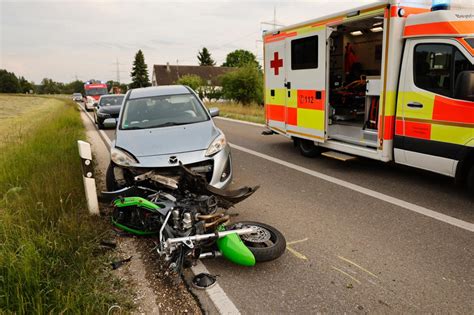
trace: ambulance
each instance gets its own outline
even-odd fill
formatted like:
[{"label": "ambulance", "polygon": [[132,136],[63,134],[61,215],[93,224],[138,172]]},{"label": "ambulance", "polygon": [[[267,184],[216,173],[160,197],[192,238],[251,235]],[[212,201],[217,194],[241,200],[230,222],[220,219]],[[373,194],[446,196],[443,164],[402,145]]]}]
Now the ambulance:
[{"label": "ambulance", "polygon": [[468,184],[470,191],[474,196],[474,3],[468,0],[459,11],[445,1],[434,1],[427,6],[406,2],[391,0],[365,6],[302,23],[263,33],[264,51],[265,112],[267,126],[271,133],[277,133],[292,139],[295,145],[304,156],[315,156],[321,154],[343,160],[359,156],[386,162],[390,161],[446,175]]}]

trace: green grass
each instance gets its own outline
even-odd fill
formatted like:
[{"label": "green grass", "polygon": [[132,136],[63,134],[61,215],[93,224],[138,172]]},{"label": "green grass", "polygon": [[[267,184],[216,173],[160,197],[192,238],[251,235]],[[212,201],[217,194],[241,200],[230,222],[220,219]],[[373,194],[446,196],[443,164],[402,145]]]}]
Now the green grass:
[{"label": "green grass", "polygon": [[106,314],[109,307],[115,303],[123,305],[127,303],[119,282],[111,276],[107,263],[110,258],[101,253],[98,248],[99,241],[103,238],[108,228],[102,221],[87,214],[76,140],[84,138],[83,126],[77,109],[71,101],[49,98],[1,96],[0,103],[21,106],[29,106],[29,109],[0,106],[0,117],[9,116],[1,120],[0,138],[5,139],[0,148],[0,313],[30,314],[35,313],[57,313]]},{"label": "green grass", "polygon": [[208,108],[215,107],[219,108],[220,112],[220,116],[223,117],[246,121],[265,124],[264,107],[259,105],[254,104],[246,105],[242,105],[237,103],[229,102],[225,103],[207,103],[206,105]]}]

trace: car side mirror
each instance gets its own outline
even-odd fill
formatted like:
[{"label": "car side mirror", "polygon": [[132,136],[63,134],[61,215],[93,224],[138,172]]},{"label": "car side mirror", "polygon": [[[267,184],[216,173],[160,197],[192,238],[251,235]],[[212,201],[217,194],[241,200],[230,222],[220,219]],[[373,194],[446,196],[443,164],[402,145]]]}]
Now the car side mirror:
[{"label": "car side mirror", "polygon": [[117,122],[115,118],[108,118],[106,119],[105,119],[103,123],[104,127],[109,128],[115,128],[117,126]]},{"label": "car side mirror", "polygon": [[213,117],[219,116],[220,110],[219,112],[219,108],[215,107],[209,109],[209,112],[212,118]]},{"label": "car side mirror", "polygon": [[474,71],[463,71],[458,74],[455,83],[454,93],[453,98],[458,99],[470,101],[474,101]]}]

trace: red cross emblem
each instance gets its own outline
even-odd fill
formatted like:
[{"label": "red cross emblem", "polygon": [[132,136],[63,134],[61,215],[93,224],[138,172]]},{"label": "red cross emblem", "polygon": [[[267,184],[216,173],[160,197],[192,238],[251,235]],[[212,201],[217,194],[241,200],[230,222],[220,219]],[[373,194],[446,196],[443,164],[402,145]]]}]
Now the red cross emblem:
[{"label": "red cross emblem", "polygon": [[274,52],[274,60],[271,60],[270,65],[270,67],[274,69],[274,73],[275,75],[279,75],[279,68],[283,66],[283,59],[279,59],[278,52]]}]

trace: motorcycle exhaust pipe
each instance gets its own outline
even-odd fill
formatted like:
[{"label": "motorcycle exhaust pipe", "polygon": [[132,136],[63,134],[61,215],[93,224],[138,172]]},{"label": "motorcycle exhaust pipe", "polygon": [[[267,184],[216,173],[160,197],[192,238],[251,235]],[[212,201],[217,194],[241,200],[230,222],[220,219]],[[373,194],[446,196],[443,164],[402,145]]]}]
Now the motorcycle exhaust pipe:
[{"label": "motorcycle exhaust pipe", "polygon": [[233,234],[241,235],[255,233],[256,229],[252,227],[248,228],[240,229],[225,231],[216,231],[215,233],[203,234],[185,237],[173,238],[168,238],[166,241],[167,246],[169,246],[178,243],[187,243],[191,242],[198,241],[213,239],[218,239],[228,235]]},{"label": "motorcycle exhaust pipe", "polygon": [[214,258],[221,257],[222,255],[222,253],[218,251],[211,251],[213,252],[208,252],[202,253],[200,254],[199,259],[210,258]]}]

